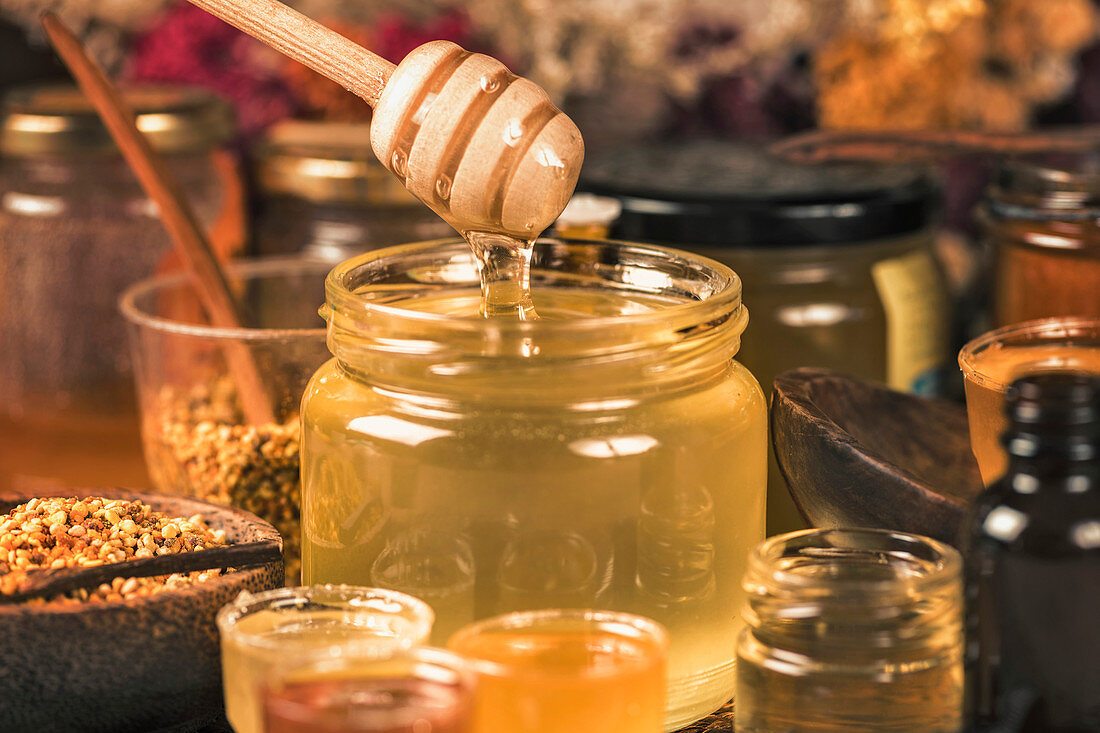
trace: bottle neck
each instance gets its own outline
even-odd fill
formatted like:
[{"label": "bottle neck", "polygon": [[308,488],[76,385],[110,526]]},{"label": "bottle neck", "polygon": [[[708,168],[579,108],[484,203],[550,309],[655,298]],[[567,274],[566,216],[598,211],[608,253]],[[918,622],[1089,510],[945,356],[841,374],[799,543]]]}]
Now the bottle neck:
[{"label": "bottle neck", "polygon": [[1009,425],[1001,441],[1009,458],[1005,481],[1012,490],[1025,494],[1044,492],[1079,494],[1096,491],[1100,471],[1100,380],[1087,375],[1066,372],[1026,376],[1010,386],[1006,406]]},{"label": "bottle neck", "polygon": [[1021,494],[1067,494],[1074,495],[1095,494],[1100,488],[1100,464],[1096,460],[1088,461],[1074,461],[1058,455],[1020,456],[1010,455],[1003,482],[1010,491]]}]

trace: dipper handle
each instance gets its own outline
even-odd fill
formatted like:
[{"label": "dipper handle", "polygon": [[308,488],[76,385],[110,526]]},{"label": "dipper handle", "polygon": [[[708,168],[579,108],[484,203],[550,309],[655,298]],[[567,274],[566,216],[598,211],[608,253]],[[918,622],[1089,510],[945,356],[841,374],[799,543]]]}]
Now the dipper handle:
[{"label": "dipper handle", "polygon": [[435,40],[412,51],[397,67],[276,0],[190,0],[191,2],[356,93],[375,108],[371,126],[371,145],[379,160],[405,183],[407,189],[462,233],[477,231],[504,234],[520,239],[532,239],[551,225],[567,204],[579,176],[585,148],[579,130],[538,85],[511,74],[505,66],[489,56],[469,53],[453,43]]},{"label": "dipper handle", "polygon": [[327,77],[375,106],[387,81],[395,68],[393,64],[277,0],[189,0],[195,5],[252,36],[278,51]]}]

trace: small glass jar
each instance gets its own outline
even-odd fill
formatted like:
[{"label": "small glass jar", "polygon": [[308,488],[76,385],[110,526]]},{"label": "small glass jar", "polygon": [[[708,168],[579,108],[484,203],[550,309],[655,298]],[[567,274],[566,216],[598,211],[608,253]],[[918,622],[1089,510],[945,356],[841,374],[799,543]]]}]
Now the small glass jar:
[{"label": "small glass jar", "polygon": [[534,247],[531,288],[540,320],[481,318],[479,278],[471,248],[461,239],[396,247],[358,257],[337,267],[327,279],[328,344],[336,356],[314,375],[302,402],[302,534],[304,582],[345,582],[395,587],[430,600],[442,630],[521,608],[603,608],[651,617],[667,627],[671,637],[668,727],[676,728],[718,708],[733,694],[733,650],[740,622],[730,611],[743,601],[740,579],[749,549],[763,537],[766,454],[766,404],[755,378],[734,359],[747,319],[738,275],[715,261],[657,247],[600,241],[542,239]]},{"label": "small glass jar", "polygon": [[[937,191],[921,168],[860,165],[801,166],[773,159],[759,148],[736,143],[698,142],[689,144],[626,149],[586,161],[580,188],[621,200],[623,209],[610,234],[616,238],[658,243],[697,252],[728,265],[744,278],[744,299],[753,306],[753,324],[745,334],[740,357],[769,393],[775,377],[788,369],[811,366],[827,368],[904,391],[938,394],[949,364],[949,301],[945,280],[932,254]],[[804,527],[773,457],[769,468],[768,534]]]},{"label": "small glass jar", "polygon": [[668,634],[659,623],[636,615],[595,610],[546,609],[501,615],[472,624],[452,636],[447,647],[465,656],[479,677],[474,730],[516,733],[576,733],[580,731],[613,731],[617,733],[659,733],[663,730]]},{"label": "small glass jar", "polygon": [[[156,490],[195,496],[207,501],[238,506],[270,522],[282,535],[287,584],[296,585],[300,578],[299,529],[300,466],[298,410],[303,390],[314,371],[326,361],[325,328],[317,313],[330,263],[301,257],[281,257],[234,263],[225,272],[250,320],[247,327],[226,328],[209,325],[193,277],[183,271],[136,282],[124,292],[118,305],[129,326],[130,345],[142,418],[141,433],[149,472]],[[245,410],[233,366],[233,354],[246,354],[257,366],[272,415],[261,419]]]},{"label": "small glass jar", "polygon": [[998,326],[1047,317],[1068,316],[1100,317],[1100,154],[1030,157],[1009,160],[1002,166],[996,181],[991,187],[980,217],[993,247],[994,269],[992,294],[994,321]]},{"label": "small glass jar", "polygon": [[344,586],[282,587],[256,594],[244,593],[220,609],[216,617],[221,643],[224,694],[228,719],[237,733],[263,733],[261,691],[267,675],[279,665],[336,659],[343,657],[381,656],[422,644],[431,632],[434,616],[430,608],[422,601],[404,594],[375,588]]},{"label": "small glass jar", "polygon": [[257,149],[256,173],[260,211],[257,223],[257,254],[268,255],[299,253],[338,262],[360,253],[386,246],[453,235],[453,229],[408,192],[394,176],[377,161],[371,148],[369,123],[304,122],[295,120],[275,125]]},{"label": "small glass jar", "polygon": [[812,730],[827,733],[951,733],[961,730],[963,699],[963,651],[961,558],[954,548],[918,535],[862,529],[858,530],[806,530],[769,538],[753,550],[744,582],[748,598],[743,614],[747,625],[738,642],[738,673],[735,726],[739,733]]},{"label": "small glass jar", "polygon": [[[0,490],[63,485],[150,485],[144,470],[124,323],[115,308],[119,293],[133,281],[176,267],[176,258],[154,205],[145,195],[89,103],[72,87],[21,88],[4,98],[0,122],[0,345]],[[222,147],[235,132],[229,107],[208,93],[177,88],[137,87],[124,93],[140,128],[180,184],[222,255],[240,249],[244,241],[243,189],[234,160]]]}]

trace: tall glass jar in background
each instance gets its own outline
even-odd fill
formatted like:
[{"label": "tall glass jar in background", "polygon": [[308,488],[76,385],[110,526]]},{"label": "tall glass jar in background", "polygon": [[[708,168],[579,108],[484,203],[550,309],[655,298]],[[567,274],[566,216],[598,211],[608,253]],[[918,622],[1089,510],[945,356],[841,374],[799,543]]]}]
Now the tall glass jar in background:
[{"label": "tall glass jar in background", "polygon": [[[932,253],[937,191],[920,168],[859,165],[799,166],[774,159],[758,148],[734,143],[698,142],[685,145],[628,149],[586,161],[581,189],[619,198],[624,206],[611,236],[690,249],[727,264],[743,278],[745,301],[751,305],[753,319],[744,336],[740,357],[769,393],[774,377],[785,370],[803,366],[825,367],[902,390],[926,394],[938,393],[949,359],[949,304],[945,281]],[[773,457],[769,469],[768,534],[804,527]]]},{"label": "tall glass jar in background", "polygon": [[255,161],[260,212],[256,226],[258,255],[300,253],[337,262],[380,247],[453,235],[454,230],[414,197],[376,159],[370,145],[369,124],[286,121],[274,126],[258,148]]},{"label": "tall glass jar in background", "polygon": [[460,239],[383,249],[340,264],[326,281],[328,343],[335,357],[316,372],[302,400],[302,573],[306,583],[361,583],[396,589],[426,599],[436,612],[435,643],[467,622],[503,613],[544,608],[599,608],[648,616],[666,626],[671,637],[667,725],[672,730],[715,710],[734,693],[734,647],[740,626],[736,613],[744,598],[740,582],[749,550],[763,537],[766,470],[766,405],[757,381],[735,358],[748,315],[741,301],[741,281],[730,269],[710,259],[653,246],[603,241],[539,239],[534,248],[532,292],[539,320],[482,318],[480,281],[472,250]]},{"label": "tall glass jar in background", "polygon": [[1000,326],[1041,318],[1061,316],[1081,316],[1100,317],[1100,154],[1032,157],[1010,160],[1004,163],[995,182],[990,188],[981,217],[993,248],[994,264],[993,291],[993,314],[995,325]]},{"label": "tall glass jar in background", "polygon": [[[115,306],[124,287],[146,276],[175,267],[175,256],[154,204],[147,199],[89,103],[74,88],[43,86],[18,90],[5,97],[0,115],[0,489],[62,485],[149,485],[144,466],[124,323]],[[164,158],[223,254],[241,249],[245,238],[244,193],[233,156],[221,148],[235,133],[231,108],[209,93],[179,88],[140,87],[124,93],[136,114],[138,126]]]},{"label": "tall glass jar in background", "polygon": [[809,530],[772,537],[753,550],[744,582],[749,601],[744,609],[746,627],[738,642],[738,676],[735,719],[737,733],[771,733],[775,731],[818,731],[822,733],[956,733],[962,726],[963,694],[962,561],[957,550],[923,536],[875,530]]}]

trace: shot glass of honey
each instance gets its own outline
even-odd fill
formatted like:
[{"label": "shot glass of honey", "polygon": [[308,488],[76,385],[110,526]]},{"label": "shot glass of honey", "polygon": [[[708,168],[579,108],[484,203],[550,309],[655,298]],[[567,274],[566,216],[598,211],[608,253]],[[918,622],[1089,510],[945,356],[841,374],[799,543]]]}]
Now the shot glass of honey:
[{"label": "shot glass of honey", "polygon": [[271,670],[263,687],[263,733],[471,733],[476,677],[462,657],[444,650],[421,647],[386,656],[358,655],[278,665]]},{"label": "shot glass of honey", "polygon": [[451,638],[448,647],[468,658],[479,677],[474,716],[476,733],[574,733],[578,731],[614,731],[618,733],[658,733],[663,729],[666,680],[667,632],[658,622],[632,614],[587,610],[543,610],[505,614],[466,626]]},{"label": "shot glass of honey", "polygon": [[959,363],[965,377],[965,391],[972,449],[977,460],[983,481],[987,485],[1000,477],[1006,469],[1006,456],[1000,444],[1001,436],[1007,426],[1004,410],[1005,394],[1009,384],[1017,377],[1040,372],[1073,371],[1100,374],[1100,318],[1059,317],[1017,323],[986,333],[964,346],[959,355]]},{"label": "shot glass of honey", "polygon": [[310,586],[277,589],[256,594],[245,594],[221,609],[216,618],[221,638],[223,680],[227,718],[236,733],[262,733],[260,687],[268,673],[277,665],[329,660],[344,657],[383,656],[424,643],[430,634],[434,618],[431,608],[421,600],[396,591],[352,586]]}]

